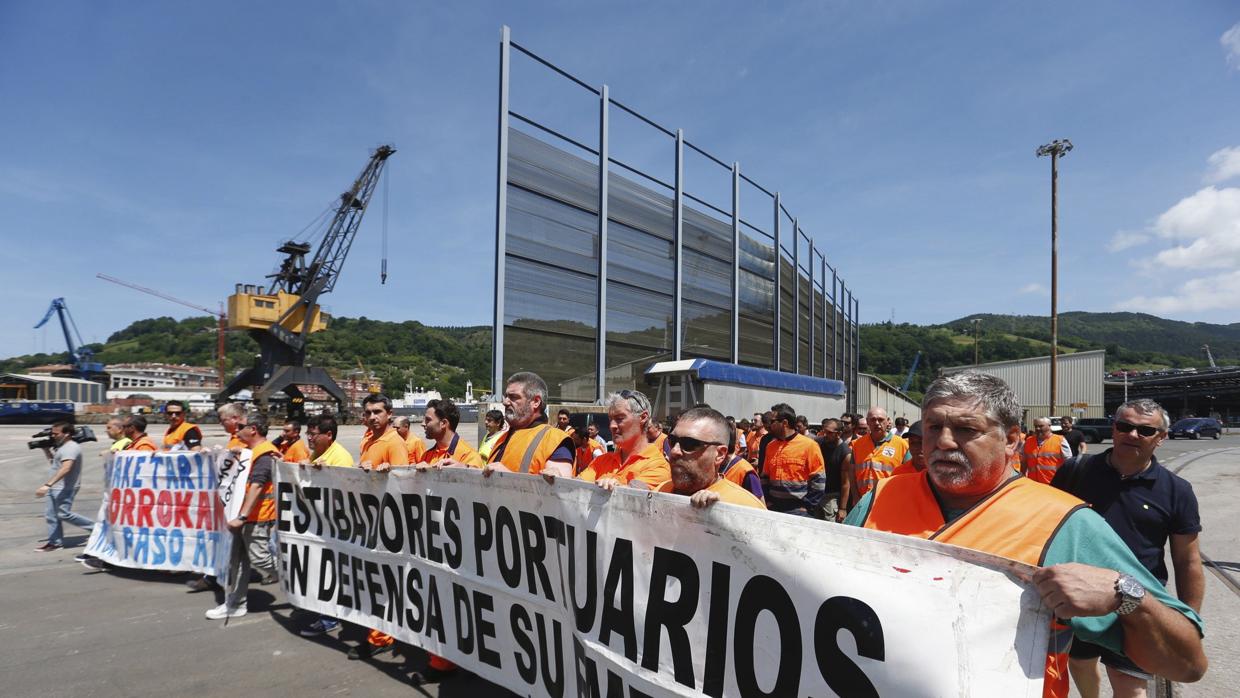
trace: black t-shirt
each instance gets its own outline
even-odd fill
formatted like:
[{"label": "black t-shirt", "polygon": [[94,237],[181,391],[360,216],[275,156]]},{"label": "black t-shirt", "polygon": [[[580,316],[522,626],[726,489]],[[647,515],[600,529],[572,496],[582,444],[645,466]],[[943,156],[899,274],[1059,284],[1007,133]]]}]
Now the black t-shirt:
[{"label": "black t-shirt", "polygon": [[821,450],[825,465],[826,493],[839,493],[841,489],[841,480],[843,468],[843,464],[850,461],[852,452],[849,444],[841,440],[833,446],[829,445],[825,439],[819,438],[818,443]]},{"label": "black t-shirt", "polygon": [[1197,500],[1190,483],[1158,464],[1156,457],[1146,471],[1123,479],[1107,460],[1109,449],[1103,453],[1086,456],[1076,461],[1069,461],[1059,468],[1051,484],[1084,500],[1107,521],[1143,565],[1164,585],[1169,578],[1163,551],[1170,535],[1196,533],[1202,531]]},{"label": "black t-shirt", "polygon": [[1084,433],[1074,428],[1065,433],[1061,432],[1061,436],[1068,442],[1072,456],[1077,456],[1080,452],[1080,445],[1085,442],[1085,437]]}]

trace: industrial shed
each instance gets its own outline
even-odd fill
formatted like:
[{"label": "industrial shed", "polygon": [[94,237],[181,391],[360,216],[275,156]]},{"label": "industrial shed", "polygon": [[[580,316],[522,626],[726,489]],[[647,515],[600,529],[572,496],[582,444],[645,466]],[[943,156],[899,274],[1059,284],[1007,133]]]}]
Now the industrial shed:
[{"label": "industrial shed", "polygon": [[97,404],[105,402],[106,387],[102,383],[80,379],[46,375],[5,373],[0,375],[0,396],[6,399],[71,402],[77,404]]},{"label": "industrial shed", "polygon": [[1001,378],[1013,389],[1025,411],[1025,425],[1030,425],[1035,417],[1071,415],[1075,417],[1105,418],[1103,382],[1105,373],[1105,350],[1094,350],[1059,355],[1057,363],[1057,404],[1053,410],[1049,408],[1050,356],[944,368],[940,373],[948,375],[968,370],[974,370]]},{"label": "industrial shed", "polygon": [[921,405],[894,386],[878,377],[869,374],[859,373],[856,400],[856,412],[864,416],[870,408],[875,406],[883,408],[890,418],[905,417],[911,423],[921,419]]}]

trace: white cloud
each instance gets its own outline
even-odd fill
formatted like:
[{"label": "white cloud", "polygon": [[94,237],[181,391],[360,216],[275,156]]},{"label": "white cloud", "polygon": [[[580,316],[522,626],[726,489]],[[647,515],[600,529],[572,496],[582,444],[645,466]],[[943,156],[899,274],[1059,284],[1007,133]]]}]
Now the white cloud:
[{"label": "white cloud", "polygon": [[1233,69],[1240,70],[1240,23],[1236,23],[1220,37],[1220,43],[1224,48],[1228,65]]},{"label": "white cloud", "polygon": [[1211,168],[1204,178],[1207,183],[1217,183],[1240,176],[1240,146],[1220,149],[1208,157],[1208,162]]},{"label": "white cloud", "polygon": [[1180,313],[1200,314],[1201,312],[1215,310],[1240,310],[1240,270],[1189,280],[1170,294],[1163,296],[1138,296],[1117,304],[1116,309],[1148,313],[1165,316]]},{"label": "white cloud", "polygon": [[1153,230],[1159,237],[1172,241],[1176,245],[1160,252],[1154,257],[1154,265],[1179,269],[1240,268],[1240,188],[1224,188],[1206,187],[1179,202],[1158,217]]},{"label": "white cloud", "polygon": [[1029,283],[1019,289],[1019,293],[1024,294],[1045,295],[1049,295],[1049,292],[1047,288],[1041,284],[1037,283]]},{"label": "white cloud", "polygon": [[1142,232],[1120,231],[1115,233],[1108,245],[1108,250],[1112,252],[1117,252],[1144,244],[1152,238],[1148,233]]},{"label": "white cloud", "polygon": [[[1169,270],[1178,270],[1175,275],[1186,280],[1166,295],[1142,294],[1119,303],[1116,308],[1172,316],[1182,313],[1197,315],[1205,311],[1240,310],[1240,188],[1217,188],[1211,185],[1181,200],[1157,218],[1150,232],[1173,245],[1136,264],[1165,279]],[[1128,233],[1117,233],[1116,240]]]}]

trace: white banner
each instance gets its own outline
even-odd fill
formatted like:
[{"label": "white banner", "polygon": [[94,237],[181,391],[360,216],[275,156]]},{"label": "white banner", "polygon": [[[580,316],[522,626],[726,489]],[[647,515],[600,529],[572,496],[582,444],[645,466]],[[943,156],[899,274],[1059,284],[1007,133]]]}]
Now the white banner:
[{"label": "white banner", "polygon": [[222,504],[218,493],[219,469],[232,457],[225,453],[123,451],[110,455],[105,466],[106,480],[101,506],[85,552],[111,564],[129,568],[200,572],[224,577],[231,543],[231,534],[226,530]]},{"label": "white banner", "polygon": [[346,468],[305,469],[281,463],[277,476],[278,536],[282,584],[293,605],[379,630],[440,655],[524,696],[730,695],[811,696],[921,695],[1040,696],[1050,618],[1037,593],[1015,575],[1024,565],[942,544],[728,505],[695,511],[684,497],[625,489],[609,494],[591,484],[500,472],[485,480],[479,470],[397,471],[387,475]]}]

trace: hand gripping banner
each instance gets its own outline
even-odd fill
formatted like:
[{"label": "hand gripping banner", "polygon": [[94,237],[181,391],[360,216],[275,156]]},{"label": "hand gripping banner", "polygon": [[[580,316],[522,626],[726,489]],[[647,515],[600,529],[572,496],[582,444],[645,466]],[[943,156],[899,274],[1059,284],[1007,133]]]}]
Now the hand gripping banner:
[{"label": "hand gripping banner", "polygon": [[686,497],[624,489],[609,494],[591,483],[506,473],[484,478],[479,470],[397,471],[386,474],[343,468],[308,469],[284,462],[277,473],[278,537],[282,586],[293,605],[393,634],[525,696],[828,696],[919,695],[1040,696],[1050,614],[1017,573],[1030,568],[1010,561],[937,543],[723,504],[702,511],[691,508]]},{"label": "hand gripping banner", "polygon": [[111,564],[127,568],[200,572],[224,577],[232,538],[225,525],[221,475],[237,470],[240,466],[238,459],[227,451],[197,453],[187,451],[165,452],[123,451],[109,456],[105,466],[105,488],[96,524],[87,543],[85,552]]}]

